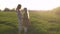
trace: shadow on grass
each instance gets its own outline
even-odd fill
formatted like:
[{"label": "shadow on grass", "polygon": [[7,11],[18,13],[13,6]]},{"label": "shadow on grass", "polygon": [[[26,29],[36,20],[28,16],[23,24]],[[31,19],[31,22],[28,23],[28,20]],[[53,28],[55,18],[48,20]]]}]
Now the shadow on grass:
[{"label": "shadow on grass", "polygon": [[0,21],[0,25],[1,24],[7,25],[12,27],[16,27],[16,25],[10,22],[6,21]]},{"label": "shadow on grass", "polygon": [[[36,23],[37,24],[40,22],[35,21],[31,21],[31,25],[28,29],[28,32],[26,33],[23,32],[25,31],[21,31],[21,34],[47,34],[47,32],[43,30],[40,29],[42,28],[37,27]],[[6,21],[0,21],[0,24],[4,24],[15,28],[11,29],[9,29],[2,32],[0,32],[0,34],[17,34],[18,32],[18,28],[14,26],[17,26],[13,24]]]},{"label": "shadow on grass", "polygon": [[[0,24],[3,24],[3,25],[1,25],[0,34],[17,34],[18,33],[18,28],[16,26],[16,25],[10,22],[7,21],[0,21]],[[4,25],[8,25],[5,28]],[[7,29],[5,29],[7,27]],[[8,28],[8,27],[10,27]],[[1,30],[1,29],[3,29]]]},{"label": "shadow on grass", "polygon": [[0,32],[0,34],[17,34],[18,32],[17,28],[13,28],[15,29],[4,30],[6,31]]},{"label": "shadow on grass", "polygon": [[31,25],[28,29],[28,32],[26,33],[23,32],[25,31],[22,31],[22,34],[48,34],[46,31],[42,30],[40,29],[42,28],[40,28],[35,25],[39,22],[33,21],[31,21]]}]

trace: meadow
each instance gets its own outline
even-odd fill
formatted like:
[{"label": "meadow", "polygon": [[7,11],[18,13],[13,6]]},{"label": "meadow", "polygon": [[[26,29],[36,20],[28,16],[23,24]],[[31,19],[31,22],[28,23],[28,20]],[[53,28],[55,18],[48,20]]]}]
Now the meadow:
[{"label": "meadow", "polygon": [[[53,11],[29,11],[30,16],[30,20],[31,26],[26,34],[56,34],[60,34],[60,15],[58,15],[56,14],[56,10],[51,10]],[[18,19],[16,13],[17,12],[0,12],[0,34],[18,34]],[[22,30],[22,34],[25,34],[23,31]]]}]

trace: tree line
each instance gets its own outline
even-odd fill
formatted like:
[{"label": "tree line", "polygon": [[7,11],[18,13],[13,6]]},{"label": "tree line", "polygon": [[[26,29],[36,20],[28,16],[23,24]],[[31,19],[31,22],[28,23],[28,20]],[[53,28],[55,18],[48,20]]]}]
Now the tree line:
[{"label": "tree line", "polygon": [[15,11],[15,8],[9,9],[10,8],[6,8],[3,10],[0,9],[0,11],[8,12],[12,12]]}]

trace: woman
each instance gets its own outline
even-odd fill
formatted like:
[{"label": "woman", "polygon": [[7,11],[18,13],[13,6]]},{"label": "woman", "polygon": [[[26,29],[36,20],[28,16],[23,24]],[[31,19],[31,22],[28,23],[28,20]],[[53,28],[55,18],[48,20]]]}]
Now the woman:
[{"label": "woman", "polygon": [[19,33],[22,29],[22,16],[20,8],[21,10],[21,4],[18,4],[17,9],[16,7],[16,11],[18,18],[18,27]]}]

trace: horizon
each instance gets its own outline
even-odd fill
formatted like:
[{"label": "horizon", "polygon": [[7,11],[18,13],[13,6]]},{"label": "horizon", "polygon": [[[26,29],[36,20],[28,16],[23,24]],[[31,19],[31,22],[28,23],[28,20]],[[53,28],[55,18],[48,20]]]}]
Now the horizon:
[{"label": "horizon", "polygon": [[2,9],[2,10],[6,8],[13,9],[11,8],[16,8],[18,4],[21,4],[22,5],[22,9],[25,7],[29,9],[27,10],[50,10],[57,7],[60,7],[60,0],[0,0],[0,9]]}]

